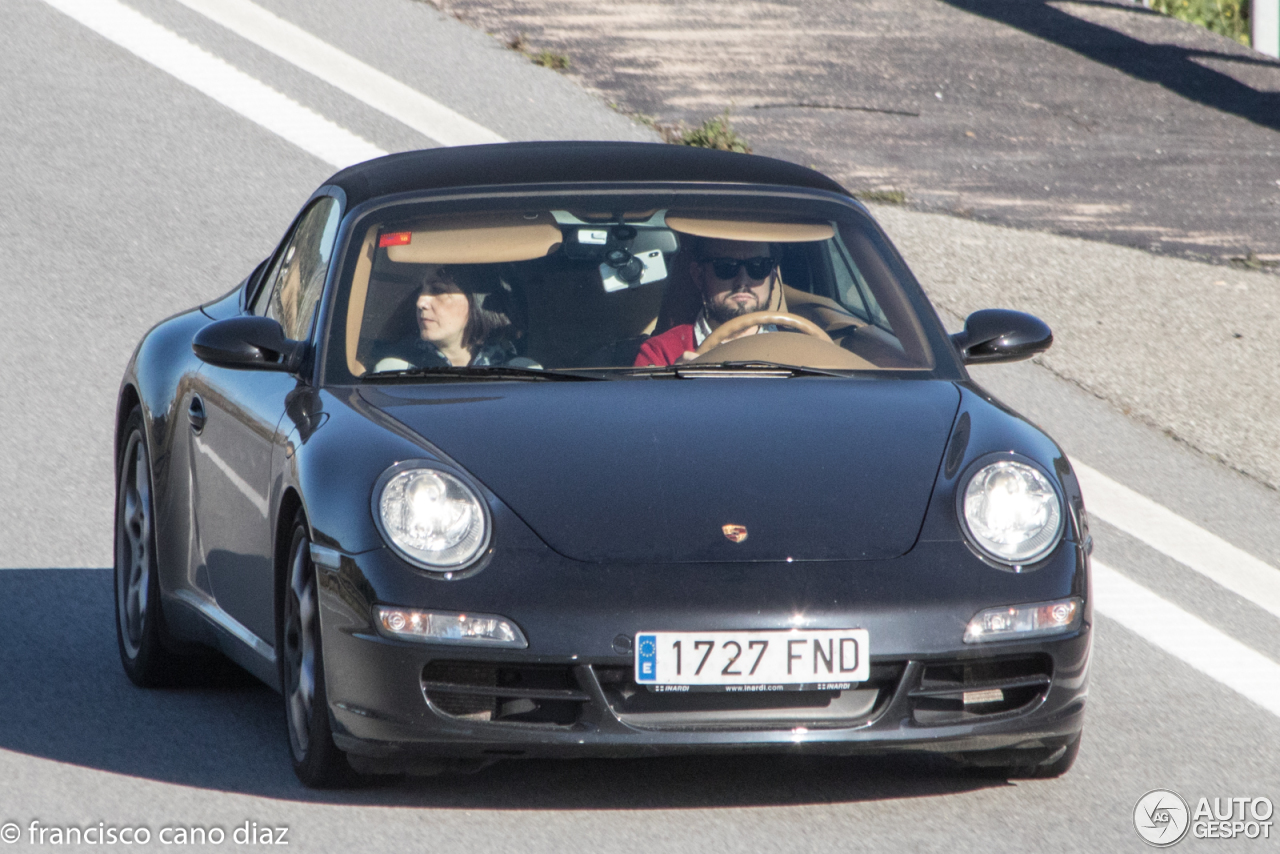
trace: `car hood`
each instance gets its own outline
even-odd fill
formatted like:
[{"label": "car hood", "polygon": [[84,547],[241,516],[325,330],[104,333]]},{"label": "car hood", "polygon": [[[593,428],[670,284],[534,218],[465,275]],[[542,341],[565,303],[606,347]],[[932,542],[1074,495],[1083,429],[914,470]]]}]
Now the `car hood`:
[{"label": "car hood", "polygon": [[[814,378],[641,379],[595,382],[503,382],[365,386],[362,397],[436,446],[490,489],[553,549],[565,557],[590,562],[713,562],[889,559],[907,552],[917,538],[960,398],[958,389],[946,381]],[[733,543],[725,526],[743,526],[746,538]]]}]

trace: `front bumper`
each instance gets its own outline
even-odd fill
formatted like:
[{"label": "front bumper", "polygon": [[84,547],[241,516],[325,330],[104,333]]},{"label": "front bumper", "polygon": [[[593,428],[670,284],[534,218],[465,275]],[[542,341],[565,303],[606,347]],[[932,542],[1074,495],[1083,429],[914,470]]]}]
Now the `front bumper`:
[{"label": "front bumper", "polygon": [[[321,570],[323,655],[335,741],[343,751],[393,769],[432,759],[484,761],[507,757],[628,757],[686,753],[795,751],[842,754],[911,750],[948,753],[1004,749],[1053,750],[1082,729],[1091,640],[1087,558],[1079,547],[1065,542],[1049,562],[1030,574],[1004,573],[964,556],[955,543],[922,543],[906,558],[884,563],[634,568],[607,568],[562,562],[506,572],[495,565],[463,581],[443,582],[406,569],[386,550],[342,557],[339,567]],[[805,627],[865,627],[872,638],[872,678],[845,691],[757,694],[651,694],[631,681],[630,639],[643,630],[786,628],[800,620]],[[376,633],[369,616],[374,603],[503,614],[520,624],[531,644],[524,650],[432,645],[390,639]],[[1070,596],[1085,598],[1084,623],[1074,634],[1036,640],[967,645],[960,642],[965,622],[981,608]]]}]

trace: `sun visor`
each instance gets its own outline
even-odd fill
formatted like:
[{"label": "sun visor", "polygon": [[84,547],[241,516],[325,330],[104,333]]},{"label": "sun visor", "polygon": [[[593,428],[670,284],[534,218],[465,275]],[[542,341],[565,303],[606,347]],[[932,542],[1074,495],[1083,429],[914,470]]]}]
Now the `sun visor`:
[{"label": "sun visor", "polygon": [[480,264],[525,261],[544,257],[563,240],[561,232],[549,212],[535,213],[487,214],[481,217],[441,217],[415,223],[410,230],[382,232],[378,246],[386,249],[388,260],[397,263],[428,264]]},{"label": "sun visor", "polygon": [[698,237],[749,242],[780,243],[824,241],[833,238],[834,230],[830,224],[818,222],[772,222],[759,220],[689,215],[667,214],[666,225],[678,232]]}]

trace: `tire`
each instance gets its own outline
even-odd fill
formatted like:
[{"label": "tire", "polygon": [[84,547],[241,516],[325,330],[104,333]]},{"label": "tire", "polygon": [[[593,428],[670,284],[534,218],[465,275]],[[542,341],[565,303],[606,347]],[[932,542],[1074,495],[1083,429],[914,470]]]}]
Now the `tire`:
[{"label": "tire", "polygon": [[122,665],[130,680],[142,687],[160,687],[178,683],[185,674],[185,661],[169,649],[165,633],[156,560],[156,518],[151,476],[151,462],[141,408],[135,406],[125,424],[123,450],[117,462],[117,490],[115,516],[114,581],[117,637]]},{"label": "tire", "polygon": [[284,702],[285,720],[295,774],[304,785],[313,788],[331,788],[348,782],[353,775],[346,756],[333,742],[325,684],[320,626],[317,577],[310,555],[310,537],[305,518],[299,510],[292,525],[288,559],[282,579],[281,600],[282,604],[278,639],[280,678]]}]

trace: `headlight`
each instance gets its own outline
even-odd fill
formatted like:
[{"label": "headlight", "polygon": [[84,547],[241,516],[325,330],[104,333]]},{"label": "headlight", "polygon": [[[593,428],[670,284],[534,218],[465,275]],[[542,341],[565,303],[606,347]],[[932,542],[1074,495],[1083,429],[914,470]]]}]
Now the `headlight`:
[{"label": "headlight", "polygon": [[378,605],[375,612],[379,626],[386,635],[404,639],[442,643],[493,645],[527,648],[528,643],[520,628],[511,621],[497,615],[425,611]]},{"label": "headlight", "polygon": [[977,548],[996,561],[1015,566],[1031,563],[1044,556],[1056,546],[1062,532],[1063,512],[1058,494],[1046,476],[1033,466],[1012,460],[1003,460],[985,466],[972,475],[963,491],[961,516],[966,533]]},{"label": "headlight", "polygon": [[964,643],[975,643],[1026,638],[1068,632],[1079,627],[1082,611],[1082,600],[1076,596],[1057,601],[987,609],[975,615],[966,628],[963,638]]},{"label": "headlight", "polygon": [[401,470],[387,476],[376,498],[375,515],[386,538],[407,559],[428,569],[446,571],[460,568],[473,561],[487,547],[489,538],[489,519],[487,509],[474,490],[456,476],[435,468],[415,467]]}]

